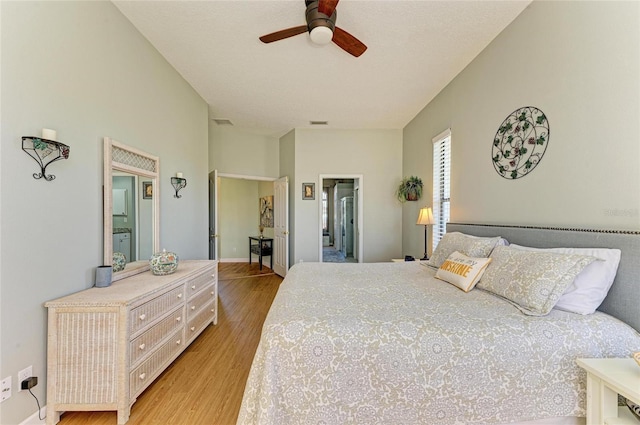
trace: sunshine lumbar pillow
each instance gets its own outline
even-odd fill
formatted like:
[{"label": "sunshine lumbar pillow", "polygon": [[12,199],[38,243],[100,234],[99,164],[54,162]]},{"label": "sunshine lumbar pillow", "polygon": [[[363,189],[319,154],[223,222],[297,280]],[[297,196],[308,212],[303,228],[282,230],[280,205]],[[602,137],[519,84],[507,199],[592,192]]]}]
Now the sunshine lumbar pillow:
[{"label": "sunshine lumbar pillow", "polygon": [[469,257],[457,251],[455,251],[444,261],[436,273],[435,277],[452,284],[461,289],[465,292],[469,292],[476,284],[479,281],[487,266],[491,262],[491,258],[477,258]]}]

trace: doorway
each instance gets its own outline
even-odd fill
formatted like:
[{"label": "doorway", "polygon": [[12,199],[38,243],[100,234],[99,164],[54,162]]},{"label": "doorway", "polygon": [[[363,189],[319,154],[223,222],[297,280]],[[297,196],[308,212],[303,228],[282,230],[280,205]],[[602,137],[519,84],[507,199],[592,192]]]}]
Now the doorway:
[{"label": "doorway", "polygon": [[362,179],[362,175],[320,175],[320,185],[322,192],[320,207],[320,258],[321,262],[355,263],[362,262],[362,235],[361,228],[363,208]]},{"label": "doorway", "polygon": [[252,258],[251,240],[264,240],[260,245],[268,249],[270,255],[263,253],[256,261],[263,261],[263,256],[268,257],[265,264],[277,274],[284,277],[288,269],[289,255],[288,177],[272,178],[218,173],[215,169],[209,176],[209,208],[210,212],[209,225],[210,259],[217,259],[224,262],[251,263]]}]

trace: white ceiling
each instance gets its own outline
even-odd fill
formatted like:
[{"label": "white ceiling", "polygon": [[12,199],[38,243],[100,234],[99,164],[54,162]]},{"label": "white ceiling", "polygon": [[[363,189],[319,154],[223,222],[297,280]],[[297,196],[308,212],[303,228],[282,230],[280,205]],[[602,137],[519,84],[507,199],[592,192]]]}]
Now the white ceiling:
[{"label": "white ceiling", "polygon": [[328,127],[341,129],[402,128],[431,100],[529,4],[531,0],[491,1],[401,1],[343,0],[337,5],[338,16],[336,24],[368,45],[368,50],[356,59],[333,44],[318,46],[312,44],[307,33],[269,44],[263,44],[257,37],[279,30],[305,24],[305,0],[159,1],[114,1],[116,6],[208,103],[210,118],[228,119],[236,126],[261,134],[279,136],[294,128],[308,128],[311,120],[329,121]]}]

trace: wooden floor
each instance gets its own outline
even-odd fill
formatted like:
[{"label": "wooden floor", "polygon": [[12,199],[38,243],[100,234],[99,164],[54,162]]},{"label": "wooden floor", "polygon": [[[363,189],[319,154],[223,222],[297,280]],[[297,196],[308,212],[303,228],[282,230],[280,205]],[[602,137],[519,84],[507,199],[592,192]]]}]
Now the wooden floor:
[{"label": "wooden floor", "polygon": [[[260,272],[258,264],[238,263],[219,263],[219,309],[218,324],[209,326],[154,383],[141,394],[132,408],[128,425],[196,425],[200,424],[215,425],[231,425],[236,423],[244,388],[260,336],[262,325],[282,279],[265,266]],[[115,425],[117,421],[116,412],[66,412],[59,423],[63,425]]]}]

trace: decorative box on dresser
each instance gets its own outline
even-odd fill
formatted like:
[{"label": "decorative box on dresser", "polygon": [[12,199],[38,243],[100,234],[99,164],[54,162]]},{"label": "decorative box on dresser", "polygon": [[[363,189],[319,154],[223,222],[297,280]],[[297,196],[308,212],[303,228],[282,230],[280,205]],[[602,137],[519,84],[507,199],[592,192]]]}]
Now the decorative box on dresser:
[{"label": "decorative box on dresser", "polygon": [[131,407],[140,393],[146,389],[210,323],[217,324],[217,261],[181,261],[175,273],[163,276],[155,276],[149,271],[120,280],[105,288],[92,288],[45,303],[48,310],[47,389],[47,425],[54,425],[58,420],[61,411],[92,411],[117,410],[117,424],[128,422]]}]

